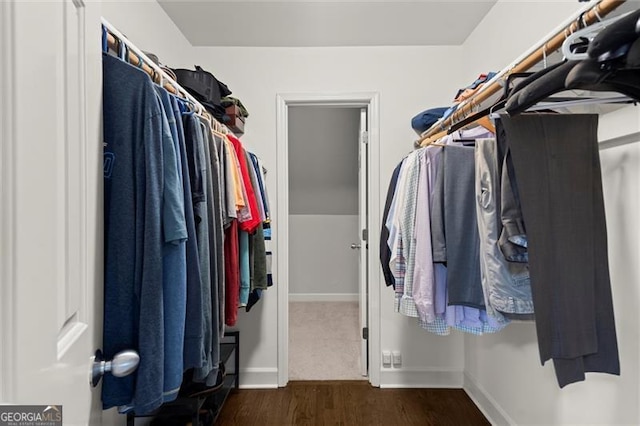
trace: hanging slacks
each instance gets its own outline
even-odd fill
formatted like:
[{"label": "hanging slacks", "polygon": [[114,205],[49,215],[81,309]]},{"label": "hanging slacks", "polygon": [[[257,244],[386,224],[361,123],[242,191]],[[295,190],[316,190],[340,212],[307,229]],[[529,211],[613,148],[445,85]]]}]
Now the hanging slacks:
[{"label": "hanging slacks", "polygon": [[520,195],[522,211],[527,234],[531,283],[541,362],[553,359],[557,378],[560,386],[583,380],[585,372],[599,372],[619,374],[620,370],[607,255],[607,238],[597,137],[598,116],[593,114],[532,114],[501,117],[507,144],[511,152]]}]

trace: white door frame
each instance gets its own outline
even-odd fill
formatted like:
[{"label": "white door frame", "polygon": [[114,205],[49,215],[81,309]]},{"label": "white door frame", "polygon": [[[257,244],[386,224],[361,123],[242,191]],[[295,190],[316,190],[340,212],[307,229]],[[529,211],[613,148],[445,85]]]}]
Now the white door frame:
[{"label": "white door frame", "polygon": [[0,402],[10,400],[13,396],[14,377],[12,345],[16,342],[12,323],[14,302],[13,291],[14,273],[13,269],[14,237],[14,211],[15,205],[14,172],[13,168],[14,162],[13,144],[9,142],[14,141],[13,116],[13,108],[15,95],[13,85],[13,51],[14,47],[13,20],[13,4],[9,2],[0,2],[0,78],[0,125],[0,207],[0,241],[0,342]]},{"label": "white door frame", "polygon": [[[364,235],[364,231],[369,229],[367,201],[368,201],[368,172],[369,168],[368,145],[368,113],[367,108],[360,108],[358,143],[358,227],[357,231],[358,237],[357,241],[360,247],[358,250],[358,283],[359,325],[361,330],[368,326],[368,296],[369,290],[368,267],[368,253],[369,241],[368,235]],[[369,346],[368,338],[361,341],[360,365],[361,363],[361,374],[366,377],[369,372],[368,358]]]},{"label": "white door frame", "polygon": [[369,212],[368,261],[370,289],[368,299],[369,355],[369,382],[374,386],[380,385],[380,275],[378,246],[380,225],[380,179],[379,93],[375,92],[358,93],[322,93],[278,94],[276,115],[277,123],[276,135],[277,175],[277,210],[273,226],[275,235],[276,248],[274,252],[276,269],[275,274],[278,292],[278,386],[282,387],[288,384],[289,290],[289,180],[288,157],[288,106],[334,106],[367,108],[369,123],[369,168],[368,172],[369,190],[368,208]]}]

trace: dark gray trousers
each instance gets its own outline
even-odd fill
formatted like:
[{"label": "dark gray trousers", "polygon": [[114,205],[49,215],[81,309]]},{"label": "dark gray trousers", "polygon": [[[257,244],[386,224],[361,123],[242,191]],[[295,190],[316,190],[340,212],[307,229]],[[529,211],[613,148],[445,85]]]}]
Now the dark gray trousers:
[{"label": "dark gray trousers", "polygon": [[618,352],[609,275],[606,227],[597,137],[597,114],[524,114],[515,117],[501,116],[507,144],[511,153],[520,195],[522,211],[528,239],[529,265],[541,362],[553,358],[557,378],[560,386],[583,380],[586,372],[620,373]]},{"label": "dark gray trousers", "polygon": [[444,148],[444,169],[440,169],[444,176],[444,221],[446,248],[448,301],[449,305],[461,305],[480,309],[484,309],[484,295],[482,287],[480,267],[480,240],[478,232],[475,201],[475,146],[463,146],[449,145]]}]

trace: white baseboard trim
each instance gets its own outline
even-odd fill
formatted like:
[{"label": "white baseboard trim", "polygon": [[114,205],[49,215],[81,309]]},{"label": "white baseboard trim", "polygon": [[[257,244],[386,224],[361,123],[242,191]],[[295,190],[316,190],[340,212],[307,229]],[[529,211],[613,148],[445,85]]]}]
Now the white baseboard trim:
[{"label": "white baseboard trim", "polygon": [[240,371],[240,383],[239,385],[241,389],[274,389],[278,388],[278,372],[277,368],[248,368]]},{"label": "white baseboard trim", "polygon": [[359,293],[289,293],[289,302],[357,302],[359,299]]},{"label": "white baseboard trim", "polygon": [[425,369],[404,369],[382,368],[380,371],[380,388],[462,388],[463,382],[463,371],[455,370]]},{"label": "white baseboard trim", "polygon": [[516,423],[500,406],[483,387],[479,385],[476,379],[472,376],[465,372],[464,375],[464,383],[463,388],[468,395],[492,425],[515,425]]}]

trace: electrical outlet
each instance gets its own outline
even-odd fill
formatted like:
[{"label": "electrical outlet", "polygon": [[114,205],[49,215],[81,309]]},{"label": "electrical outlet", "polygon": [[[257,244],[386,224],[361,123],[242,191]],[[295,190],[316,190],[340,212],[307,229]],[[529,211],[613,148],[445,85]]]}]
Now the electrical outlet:
[{"label": "electrical outlet", "polygon": [[400,351],[393,351],[392,354],[392,360],[393,366],[397,368],[402,366],[402,359]]},{"label": "electrical outlet", "polygon": [[382,363],[384,367],[391,367],[392,361],[392,356],[390,351],[383,351],[382,354]]}]

